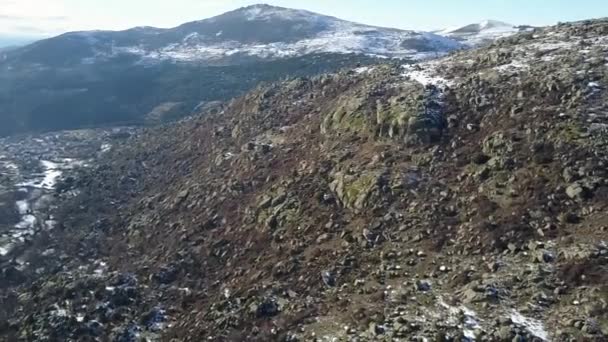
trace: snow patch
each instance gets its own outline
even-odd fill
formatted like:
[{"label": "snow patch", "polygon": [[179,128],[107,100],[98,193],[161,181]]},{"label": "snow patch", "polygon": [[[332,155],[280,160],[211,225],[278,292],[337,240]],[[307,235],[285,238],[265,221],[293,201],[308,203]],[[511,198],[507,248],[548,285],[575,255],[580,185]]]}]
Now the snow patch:
[{"label": "snow patch", "polygon": [[195,32],[192,32],[183,38],[184,43],[185,42],[189,42],[187,41],[193,40],[199,37],[199,33]]},{"label": "snow patch", "polygon": [[[26,230],[33,229],[35,226],[37,222],[37,218],[33,215],[32,214],[28,214],[23,216],[20,222],[15,225],[15,229]],[[19,236],[23,235],[21,234],[23,233],[18,233]]]},{"label": "snow patch", "polygon": [[16,206],[18,211],[20,215],[24,215],[29,213],[30,208],[29,204],[27,200],[21,200],[16,202]]},{"label": "snow patch", "polygon": [[436,73],[432,68],[431,64],[416,64],[412,65],[405,65],[401,67],[405,70],[401,76],[406,77],[418,82],[424,86],[430,85],[434,85],[439,87],[452,86],[453,82],[442,77],[436,74]]},{"label": "snow patch", "polygon": [[17,165],[11,162],[8,162],[4,164],[4,167],[9,170],[12,170],[17,171],[19,169]]},{"label": "snow patch", "polygon": [[53,189],[62,173],[58,168],[58,164],[50,161],[42,160],[40,163],[44,170],[42,175],[31,180],[21,183],[17,184],[18,187],[24,187],[37,188],[51,190]]},{"label": "snow patch", "polygon": [[465,41],[466,45],[473,46],[479,45],[484,43],[513,35],[519,32],[519,28],[515,27],[514,25],[494,20],[486,20],[484,21],[464,26],[445,29],[435,33],[448,37],[458,38]]},{"label": "snow patch", "polygon": [[366,66],[364,67],[360,67],[353,69],[354,72],[358,74],[368,73],[372,71],[374,69],[371,67]]},{"label": "snow patch", "polygon": [[531,334],[540,339],[544,341],[548,341],[548,334],[544,327],[543,323],[541,321],[529,318],[524,316],[516,310],[512,310],[510,318],[512,322],[523,327]]},{"label": "snow patch", "polygon": [[275,19],[289,21],[303,21],[316,22],[324,19],[329,20],[334,19],[329,17],[328,17],[304,10],[285,8],[260,4],[262,5],[255,5],[243,8],[239,11],[244,15],[246,20],[250,21],[259,20],[270,20]]},{"label": "snow patch", "polygon": [[49,190],[53,190],[58,182],[64,170],[73,168],[77,166],[82,166],[86,165],[84,162],[68,158],[66,158],[57,162],[41,160],[40,163],[43,169],[43,173],[30,180],[17,184],[16,187],[33,188]]}]

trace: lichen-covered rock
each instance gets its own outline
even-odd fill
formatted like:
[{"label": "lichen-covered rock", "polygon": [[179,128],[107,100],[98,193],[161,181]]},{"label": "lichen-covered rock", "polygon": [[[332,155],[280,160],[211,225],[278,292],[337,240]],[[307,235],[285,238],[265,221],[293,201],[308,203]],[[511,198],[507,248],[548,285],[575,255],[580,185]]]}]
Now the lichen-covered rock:
[{"label": "lichen-covered rock", "polygon": [[341,172],[334,175],[334,179],[329,188],[334,192],[341,203],[344,206],[351,209],[361,210],[368,206],[373,192],[378,189],[378,183],[379,175],[375,173],[368,173],[356,175],[348,175]]}]

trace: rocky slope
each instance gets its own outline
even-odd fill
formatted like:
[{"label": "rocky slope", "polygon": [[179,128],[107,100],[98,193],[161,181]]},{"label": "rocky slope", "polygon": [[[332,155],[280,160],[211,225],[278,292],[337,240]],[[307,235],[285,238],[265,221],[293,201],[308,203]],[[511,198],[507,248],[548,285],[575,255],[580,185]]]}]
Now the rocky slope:
[{"label": "rocky slope", "polygon": [[19,275],[20,285],[3,287],[0,332],[7,339],[81,341],[89,340],[246,341],[426,341],[605,341],[608,333],[608,252],[607,91],[608,20],[595,20],[541,29],[507,38],[487,47],[412,66],[381,65],[263,86],[233,101],[222,111],[145,132],[102,159],[96,169],[76,175],[72,185],[79,193],[56,213],[60,225],[54,232],[44,258],[45,266],[57,259],[55,268],[38,268],[42,261],[32,257],[22,269],[3,265],[4,285]]}]

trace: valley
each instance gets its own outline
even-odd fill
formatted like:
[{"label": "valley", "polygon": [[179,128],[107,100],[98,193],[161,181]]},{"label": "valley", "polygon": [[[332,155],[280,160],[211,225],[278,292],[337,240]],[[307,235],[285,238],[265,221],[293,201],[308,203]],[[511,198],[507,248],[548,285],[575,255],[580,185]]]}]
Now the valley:
[{"label": "valley", "polygon": [[69,175],[77,170],[85,168],[99,156],[110,151],[113,143],[130,135],[133,129],[129,128],[107,129],[56,132],[40,135],[32,135],[9,137],[0,139],[0,209],[2,220],[0,224],[0,260],[3,264],[9,260],[18,261],[20,267],[26,267],[24,257],[29,253],[28,249],[37,238],[37,234],[43,235],[51,233],[57,224],[52,212],[55,209],[57,198],[77,195],[73,192],[62,192],[60,183],[68,184],[74,179]]}]

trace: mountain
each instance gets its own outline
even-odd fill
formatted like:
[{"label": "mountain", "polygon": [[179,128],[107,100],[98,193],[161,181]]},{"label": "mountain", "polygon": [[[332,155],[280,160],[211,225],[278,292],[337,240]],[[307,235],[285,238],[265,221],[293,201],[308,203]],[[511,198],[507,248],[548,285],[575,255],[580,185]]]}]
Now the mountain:
[{"label": "mountain", "polygon": [[434,33],[460,41],[470,46],[476,46],[494,41],[497,39],[510,36],[524,30],[528,30],[528,27],[518,27],[511,24],[495,20],[486,20],[479,23],[470,24],[462,27],[452,28],[434,32]]},{"label": "mountain", "polygon": [[171,29],[139,27],[123,31],[72,32],[9,51],[0,51],[0,135],[21,132],[122,124],[139,124],[148,122],[148,114],[157,119],[160,108],[165,113],[159,117],[171,119],[187,115],[202,102],[225,100],[242,93],[261,81],[273,81],[289,76],[305,76],[320,72],[334,71],[343,66],[372,63],[374,59],[393,57],[416,59],[438,56],[462,47],[459,42],[431,33],[368,26],[310,12],[265,5],[256,5],[238,9],[209,19],[187,23]]},{"label": "mountain", "polygon": [[57,228],[28,243],[39,252],[0,258],[0,315],[0,337],[7,340],[58,341],[494,341],[607,341],[608,331],[608,71],[605,66],[608,47],[608,19],[562,24],[508,37],[488,46],[413,65],[393,62],[263,85],[231,101],[222,111],[208,112],[170,125],[143,130],[96,161],[89,168],[72,173],[57,189]]},{"label": "mountain", "polygon": [[352,53],[376,55],[387,57],[411,57],[422,58],[444,53],[460,47],[459,43],[447,38],[427,32],[409,31],[368,26],[306,11],[263,5],[254,5],[229,12],[213,18],[187,23],[171,29],[161,29],[150,27],[139,27],[120,32],[100,31],[69,33],[31,45],[7,57],[15,63],[33,63],[50,66],[63,66],[98,63],[116,58],[129,58],[138,63],[158,63],[162,61],[183,62],[193,62],[218,65],[241,63],[244,59],[253,60],[292,57],[315,53]]},{"label": "mountain", "polygon": [[8,52],[12,50],[18,49],[21,46],[13,45],[10,45],[6,46],[0,47],[0,54]]},{"label": "mountain", "polygon": [[37,40],[43,39],[43,37],[23,36],[17,36],[2,34],[0,34],[0,52],[7,48],[20,47],[31,43]]}]

